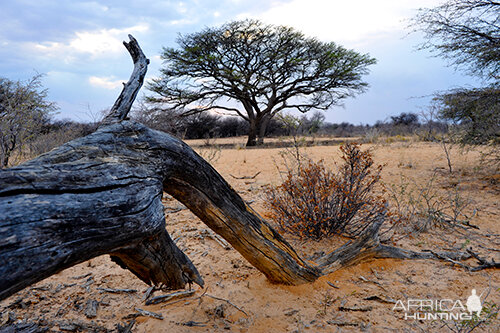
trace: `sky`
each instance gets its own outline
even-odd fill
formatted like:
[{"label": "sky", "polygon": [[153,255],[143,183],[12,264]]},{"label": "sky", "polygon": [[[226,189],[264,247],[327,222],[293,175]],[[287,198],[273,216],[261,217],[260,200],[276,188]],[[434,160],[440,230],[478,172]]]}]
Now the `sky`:
[{"label": "sky", "polygon": [[[326,121],[338,123],[370,124],[404,112],[418,113],[425,109],[433,93],[462,86],[478,86],[479,82],[447,65],[445,60],[433,56],[427,51],[416,50],[423,41],[421,33],[411,33],[407,22],[421,7],[434,7],[440,4],[440,0],[322,0],[212,0],[168,1],[112,0],[108,1],[0,0],[0,76],[13,80],[25,80],[37,73],[45,74],[43,84],[48,90],[48,99],[57,103],[59,110],[56,117],[60,119],[68,118],[78,121],[92,121],[99,117],[99,112],[112,106],[133,69],[132,61],[121,41],[128,41],[128,34],[132,34],[138,41],[145,54],[151,61],[146,80],[157,77],[162,64],[160,53],[163,47],[175,47],[178,34],[195,33],[206,27],[217,26],[229,21],[249,18],[262,20],[267,23],[294,27],[307,35],[326,42],[332,41],[349,49],[368,54],[377,59],[377,64],[372,66],[370,74],[364,78],[371,85],[367,92],[345,101],[343,107],[335,107],[325,113]],[[150,93],[144,86],[139,96]]]}]

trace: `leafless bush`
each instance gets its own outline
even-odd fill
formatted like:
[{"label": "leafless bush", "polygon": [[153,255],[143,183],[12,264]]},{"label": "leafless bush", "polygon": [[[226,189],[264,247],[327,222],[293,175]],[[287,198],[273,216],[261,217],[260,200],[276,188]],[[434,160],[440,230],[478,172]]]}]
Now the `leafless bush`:
[{"label": "leafless bush", "polygon": [[344,234],[350,236],[357,236],[386,210],[386,202],[382,195],[375,193],[380,177],[382,166],[375,166],[370,151],[361,151],[359,143],[347,143],[339,147],[343,154],[343,163],[336,172],[327,169],[321,161],[317,163],[309,160],[296,170],[288,168],[286,178],[280,186],[270,187],[266,193],[266,204],[270,211],[270,216],[284,230],[303,238],[316,239],[335,234]]},{"label": "leafless bush", "polygon": [[217,162],[220,157],[221,153],[221,149],[220,146],[215,143],[215,139],[213,139],[208,137],[206,138],[205,138],[203,147],[197,150],[197,152],[200,156],[211,164]]},{"label": "leafless bush", "polygon": [[97,129],[98,123],[79,123],[68,120],[62,120],[58,121],[55,121],[45,126],[42,130],[28,145],[29,153],[30,157],[34,157],[49,151],[65,143],[80,137],[88,135]]},{"label": "leafless bush", "polygon": [[23,155],[25,151],[25,145],[31,141],[40,131],[44,124],[48,122],[52,113],[56,110],[55,103],[47,101],[47,90],[43,89],[41,81],[42,75],[38,74],[25,82],[19,81],[14,81],[0,77],[0,169],[9,166],[9,160],[15,153],[19,156]]},{"label": "leafless bush", "polygon": [[475,209],[470,216],[466,213],[471,205],[471,200],[463,197],[457,189],[443,193],[437,189],[435,185],[436,175],[433,175],[429,181],[423,185],[419,185],[415,182],[402,177],[400,184],[392,184],[388,189],[393,215],[397,217],[392,219],[394,224],[390,227],[398,233],[404,235],[413,234],[413,235],[433,229],[448,229],[457,227],[464,228],[470,228],[475,227],[469,223],[475,214]]}]

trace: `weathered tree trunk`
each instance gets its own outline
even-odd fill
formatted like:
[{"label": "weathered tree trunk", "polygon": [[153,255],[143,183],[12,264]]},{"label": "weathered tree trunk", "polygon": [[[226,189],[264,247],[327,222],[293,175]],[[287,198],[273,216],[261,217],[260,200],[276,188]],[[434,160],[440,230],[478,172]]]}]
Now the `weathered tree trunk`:
[{"label": "weathered tree trunk", "polygon": [[163,284],[177,289],[191,282],[204,284],[192,263],[175,245],[166,232],[163,208],[161,201],[163,191],[169,192],[189,207],[213,229],[224,237],[251,262],[273,281],[287,283],[313,281],[320,272],[310,267],[299,258],[293,249],[260,218],[252,210],[211,166],[180,140],[164,133],[152,130],[138,123],[124,120],[146,72],[147,60],[133,38],[126,44],[135,62],[134,72],[105,121],[105,125],[89,136],[72,141],[21,165],[0,172],[0,285],[0,299],[63,269],[102,254],[110,253],[116,262],[129,269],[147,283]]},{"label": "weathered tree trunk", "polygon": [[383,216],[360,237],[319,260],[318,264],[308,264],[298,256],[294,249],[251,208],[212,167],[183,142],[165,133],[156,131],[136,122],[124,120],[143,81],[148,62],[134,39],[130,35],[131,43],[125,43],[134,61],[134,72],[105,121],[105,125],[90,135],[70,142],[19,166],[0,171],[0,300],[23,288],[63,269],[108,252],[116,263],[130,270],[146,283],[161,284],[173,288],[181,288],[193,282],[203,286],[203,280],[187,256],[178,249],[166,232],[163,208],[161,201],[163,190],[183,203],[214,231],[223,237],[253,265],[275,283],[298,284],[313,281],[320,276],[364,259],[376,257],[415,258],[431,258],[432,254],[407,251],[381,245],[378,239],[378,231],[383,220]]}]

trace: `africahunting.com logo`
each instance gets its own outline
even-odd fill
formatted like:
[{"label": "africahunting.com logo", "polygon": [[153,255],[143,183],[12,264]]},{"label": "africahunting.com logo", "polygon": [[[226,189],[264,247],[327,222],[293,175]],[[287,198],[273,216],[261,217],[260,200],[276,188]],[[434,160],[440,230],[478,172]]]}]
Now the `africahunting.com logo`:
[{"label": "africahunting.com logo", "polygon": [[409,299],[405,301],[398,300],[392,310],[395,311],[404,312],[404,320],[471,320],[474,314],[479,318],[482,310],[481,296],[483,295],[478,296],[475,289],[472,289],[471,294],[464,305],[461,300],[443,299]]}]

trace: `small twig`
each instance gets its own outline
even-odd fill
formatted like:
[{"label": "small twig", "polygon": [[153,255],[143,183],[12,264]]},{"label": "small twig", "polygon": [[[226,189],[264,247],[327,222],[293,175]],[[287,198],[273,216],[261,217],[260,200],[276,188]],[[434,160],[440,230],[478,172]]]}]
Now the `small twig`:
[{"label": "small twig", "polygon": [[160,314],[145,310],[139,308],[135,308],[135,309],[140,315],[145,316],[151,317],[157,319],[163,320],[163,316]]},{"label": "small twig", "polygon": [[255,174],[256,175],[250,176],[246,176],[238,177],[231,174],[228,174],[235,179],[243,180],[246,179],[254,179],[262,172],[260,171]]},{"label": "small twig", "polygon": [[369,306],[365,307],[353,307],[343,306],[339,306],[339,311],[352,311],[367,312],[373,310],[373,307]]},{"label": "small twig", "polygon": [[183,205],[177,205],[179,206],[175,207],[164,206],[164,210],[167,211],[172,214],[183,210],[187,209],[187,207]]},{"label": "small twig", "polygon": [[229,300],[222,298],[221,298],[207,294],[203,294],[206,296],[217,300],[224,301],[238,310],[244,314],[248,317],[248,314],[243,310],[229,301]]},{"label": "small twig", "polygon": [[67,306],[70,302],[71,300],[71,296],[68,296],[68,297],[65,302],[61,305],[55,315],[57,317],[61,315],[62,315],[63,308]]},{"label": "small twig", "polygon": [[206,323],[202,322],[198,322],[190,320],[190,321],[182,323],[176,323],[179,325],[191,327],[205,327],[206,325]]},{"label": "small twig", "polygon": [[493,248],[487,247],[480,244],[478,244],[476,245],[484,249],[489,251],[500,252],[500,248],[495,248],[497,249]]},{"label": "small twig", "polygon": [[162,305],[162,308],[164,308],[170,305],[172,305],[180,302],[183,301],[199,300],[205,295],[208,289],[208,287],[207,287],[200,296],[193,298],[183,299],[179,299]]},{"label": "small twig", "polygon": [[80,286],[81,288],[86,289],[87,292],[90,292],[90,285],[94,283],[95,281],[94,282],[94,278],[95,277],[91,276],[86,280],[86,282]]},{"label": "small twig", "polygon": [[78,280],[78,279],[82,279],[88,277],[92,275],[91,271],[90,273],[85,274],[83,275],[71,277],[71,279]]},{"label": "small twig", "polygon": [[373,280],[369,280],[364,277],[365,276],[360,275],[359,277],[362,281],[367,282],[369,282],[377,285],[382,289],[385,291],[387,291],[385,287],[383,286],[382,285],[382,284],[378,282]]},{"label": "small twig", "polygon": [[145,291],[144,295],[142,299],[144,301],[149,299],[149,298],[153,293],[153,292],[157,290],[155,287],[156,286],[152,286],[148,288],[147,287],[146,293]]},{"label": "small twig", "polygon": [[175,299],[187,297],[193,295],[195,292],[194,288],[190,290],[176,292],[165,295],[162,295],[156,296],[148,300],[147,300],[145,304],[148,305],[156,304],[170,301]]},{"label": "small twig", "polygon": [[327,281],[327,284],[332,287],[336,289],[338,289],[340,288],[332,283],[333,282]]},{"label": "small twig", "polygon": [[374,296],[369,296],[364,298],[364,300],[370,300],[377,301],[383,303],[390,303],[394,304],[398,301],[391,299],[393,298],[385,297],[386,296],[382,297],[377,295],[372,295]]},{"label": "small twig", "polygon": [[116,328],[118,333],[131,333],[132,331],[132,329],[136,322],[134,318],[133,320],[132,320],[128,323],[123,325],[123,326],[119,324],[116,324]]},{"label": "small twig", "polygon": [[372,267],[371,270],[371,271],[376,278],[380,280],[381,279],[379,275],[377,273]]},{"label": "small twig", "polygon": [[45,284],[47,285],[39,286],[35,286],[30,288],[31,290],[44,291],[48,291],[50,290],[52,286],[49,284]]},{"label": "small twig", "polygon": [[328,320],[327,323],[331,325],[341,326],[359,326],[359,324],[354,322],[338,321],[332,320]]},{"label": "small twig", "polygon": [[87,318],[95,318],[97,315],[97,311],[99,306],[99,302],[95,300],[91,299],[89,299],[86,304],[85,310],[84,313]]},{"label": "small twig", "polygon": [[76,285],[76,283],[72,283],[70,284],[58,284],[56,287],[56,288],[53,293],[57,293],[63,289],[66,288],[72,287]]},{"label": "small twig", "polygon": [[224,239],[220,236],[215,233],[212,230],[204,229],[199,233],[204,234],[210,237],[214,240],[222,247],[226,250],[230,250],[231,249],[231,245]]}]

